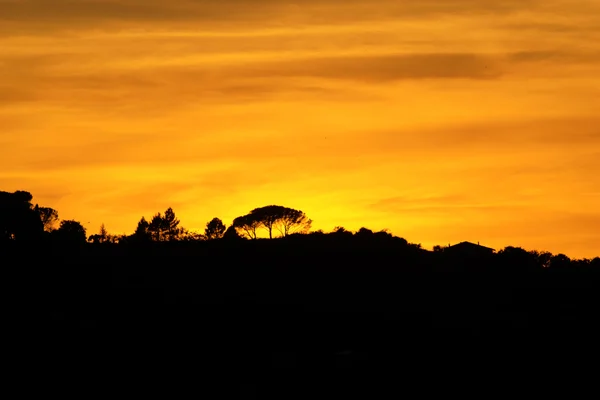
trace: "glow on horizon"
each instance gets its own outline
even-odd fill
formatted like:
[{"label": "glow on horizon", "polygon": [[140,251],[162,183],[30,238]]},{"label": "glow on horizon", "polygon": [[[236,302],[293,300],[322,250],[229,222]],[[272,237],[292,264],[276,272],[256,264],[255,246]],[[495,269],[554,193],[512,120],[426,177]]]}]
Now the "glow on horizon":
[{"label": "glow on horizon", "polygon": [[70,2],[63,0],[0,0],[0,190],[29,190],[36,202],[58,209],[61,218],[81,220],[91,234],[103,223],[113,233],[132,233],[139,219],[173,207],[185,228],[199,231],[215,216],[227,223],[255,207],[274,203],[301,209],[314,221],[312,229],[384,229],[428,248],[468,240],[498,249],[511,245],[587,258],[600,255],[600,117],[597,112],[600,98],[600,2],[581,0],[522,0],[518,1],[432,0],[410,2],[353,0],[347,2],[307,0],[300,6],[288,1],[209,0]]}]

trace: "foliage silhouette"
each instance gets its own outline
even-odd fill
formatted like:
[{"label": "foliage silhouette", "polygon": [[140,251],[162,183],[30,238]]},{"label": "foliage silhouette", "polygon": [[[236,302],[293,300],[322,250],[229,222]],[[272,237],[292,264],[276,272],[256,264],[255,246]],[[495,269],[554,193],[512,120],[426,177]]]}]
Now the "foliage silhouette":
[{"label": "foliage silhouette", "polygon": [[209,222],[208,222],[206,226],[204,236],[209,240],[218,239],[222,238],[226,231],[226,227],[223,223],[219,218],[214,218]]},{"label": "foliage silhouette", "polygon": [[334,228],[333,233],[334,234],[340,237],[352,237],[353,233],[350,231],[340,226],[338,226]]},{"label": "foliage silhouette", "polygon": [[205,235],[203,234],[197,233],[199,232],[190,231],[184,228],[179,228],[180,232],[177,238],[177,241],[190,242],[195,242],[205,240],[207,239]]},{"label": "foliage silhouette", "polygon": [[362,227],[357,231],[355,235],[366,240],[372,239],[374,234],[374,232],[368,228]]},{"label": "foliage silhouette", "polygon": [[104,224],[102,224],[100,228],[99,236],[104,240],[106,240],[107,239],[109,235]]},{"label": "foliage silhouette", "polygon": [[257,231],[262,224],[260,220],[258,220],[256,215],[251,215],[249,214],[235,218],[232,225],[238,232],[242,232],[242,235],[244,235],[250,239],[257,239]]},{"label": "foliage silhouette", "polygon": [[162,225],[164,229],[164,234],[167,241],[176,240],[181,231],[179,227],[180,221],[176,217],[173,209],[169,207],[165,212]]},{"label": "foliage silhouette", "polygon": [[563,254],[560,254],[553,256],[550,258],[549,265],[551,268],[561,268],[561,269],[570,267],[572,263],[571,259],[567,256]]},{"label": "foliage silhouette", "polygon": [[0,194],[0,240],[25,240],[38,239],[43,235],[44,225],[38,212],[31,202],[33,197],[30,192],[18,191],[11,193],[2,191]]},{"label": "foliage silhouette", "polygon": [[152,238],[151,234],[149,230],[150,226],[149,222],[144,218],[146,217],[142,217],[138,223],[135,231],[132,236],[134,240],[139,242],[150,241]]},{"label": "foliage silhouette", "polygon": [[238,232],[234,224],[233,224],[228,227],[224,233],[223,238],[223,239],[230,240],[242,240],[244,239]]},{"label": "foliage silhouette", "polygon": [[49,232],[53,231],[56,227],[59,220],[59,216],[57,211],[51,208],[47,207],[39,207],[37,204],[34,208],[34,211],[39,215],[44,228],[44,231]]},{"label": "foliage silhouette", "polygon": [[312,221],[308,219],[304,212],[290,208],[276,205],[270,205],[253,209],[249,214],[239,217],[234,220],[233,225],[251,239],[257,239],[257,229],[262,228],[266,230],[270,239],[273,239],[273,231],[275,230],[279,232],[281,238],[296,233],[308,233],[311,227]]},{"label": "foliage silhouette", "polygon": [[267,230],[270,239],[274,238],[273,237],[273,229],[275,224],[282,218],[284,211],[284,207],[272,205],[253,209],[250,213],[249,217],[254,220],[259,221],[261,227]]},{"label": "foliage silhouette", "polygon": [[86,243],[87,238],[86,234],[86,230],[80,222],[72,220],[63,220],[60,224],[59,228],[51,233],[55,238],[57,240],[64,243],[81,244]]},{"label": "foliage silhouette", "polygon": [[164,241],[175,241],[181,238],[186,230],[179,226],[180,222],[177,218],[173,209],[169,207],[165,212],[164,215],[159,212],[153,216],[149,223],[143,216],[139,221],[135,231],[130,238],[131,239],[138,242],[151,241],[163,242]]},{"label": "foliage silhouette", "polygon": [[92,235],[88,238],[88,242],[96,244],[105,243],[118,243],[120,240],[120,236],[110,235],[103,223],[100,227],[99,233]]},{"label": "foliage silhouette", "polygon": [[164,216],[159,212],[153,216],[149,224],[148,231],[150,235],[154,241],[167,241],[172,238],[174,232],[173,231],[171,226],[171,222],[167,219],[166,215]]},{"label": "foliage silhouette", "polygon": [[313,221],[308,218],[303,211],[288,208],[284,208],[279,219],[275,225],[277,229],[283,237],[296,233],[300,233],[305,234],[309,232]]}]

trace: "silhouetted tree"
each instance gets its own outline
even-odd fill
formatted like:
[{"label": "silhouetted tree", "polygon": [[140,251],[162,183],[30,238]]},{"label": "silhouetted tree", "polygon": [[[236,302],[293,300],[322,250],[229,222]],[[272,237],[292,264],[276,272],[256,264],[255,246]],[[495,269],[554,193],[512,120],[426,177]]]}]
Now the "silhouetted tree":
[{"label": "silhouetted tree", "polygon": [[239,234],[239,231],[243,232],[248,238],[253,239],[257,239],[257,230],[261,225],[261,221],[258,220],[255,215],[249,215],[241,216],[234,219],[232,226],[237,229]]},{"label": "silhouetted tree", "polygon": [[164,234],[165,238],[169,241],[176,240],[181,232],[179,228],[180,221],[176,217],[173,209],[169,207],[165,212],[163,219],[163,223],[165,231]]},{"label": "silhouetted tree", "polygon": [[152,240],[157,241],[162,241],[163,239],[164,225],[164,221],[161,212],[155,214],[151,220],[149,224],[148,231]]},{"label": "silhouetted tree", "polygon": [[87,239],[88,242],[93,244],[97,244],[102,243],[101,236],[98,234],[92,234],[94,235],[90,235]]},{"label": "silhouetted tree", "polygon": [[497,255],[501,261],[501,264],[506,268],[513,268],[519,270],[532,270],[539,267],[537,257],[532,253],[520,247],[507,246],[507,247],[499,251]]},{"label": "silhouetted tree", "polygon": [[64,220],[60,222],[60,227],[56,230],[51,233],[58,241],[65,242],[76,244],[85,243],[87,239],[86,231],[79,221],[72,220]]},{"label": "silhouetted tree", "polygon": [[275,225],[277,229],[283,237],[296,233],[307,234],[311,227],[312,221],[302,211],[289,208],[283,208],[280,218],[277,220]]},{"label": "silhouetted tree", "polygon": [[154,215],[148,226],[148,230],[153,240],[158,241],[172,241],[177,239],[181,231],[178,227],[180,221],[176,217],[172,208],[168,208],[163,216],[160,212]]},{"label": "silhouetted tree", "polygon": [[554,256],[550,259],[550,268],[560,269],[569,268],[571,265],[571,259],[567,256],[563,254],[559,254]]},{"label": "silhouetted tree", "polygon": [[394,239],[394,237],[391,233],[386,230],[381,230],[383,231],[374,232],[373,237],[376,242],[381,243],[391,244]]},{"label": "silhouetted tree", "polygon": [[[312,221],[301,211],[286,207],[275,205],[271,205],[253,209],[245,218],[246,226],[252,228],[256,223],[267,231],[270,239],[273,239],[273,229],[277,230],[283,238],[291,233],[306,233],[310,228]],[[243,230],[247,233],[247,229]]]},{"label": "silhouetted tree", "polygon": [[583,259],[579,259],[571,260],[571,264],[570,262],[571,267],[576,268],[583,269],[587,268],[591,266],[592,260],[585,258]]},{"label": "silhouetted tree", "polygon": [[209,240],[218,239],[222,238],[226,231],[226,227],[223,223],[219,218],[214,218],[209,222],[207,224],[205,230],[205,237]]},{"label": "silhouetted tree", "polygon": [[146,241],[151,239],[151,235],[149,229],[150,225],[148,221],[143,216],[138,223],[135,231],[133,235],[134,240],[139,241]]},{"label": "silhouetted tree", "polygon": [[114,242],[114,238],[110,235],[106,229],[104,224],[102,224],[100,228],[100,230],[98,234],[91,235],[88,239],[89,242],[94,243],[101,243]]},{"label": "silhouetted tree", "polygon": [[100,228],[99,235],[103,240],[107,240],[109,235],[104,224],[105,223],[102,223]]},{"label": "silhouetted tree", "polygon": [[275,224],[282,218],[285,211],[285,208],[281,206],[271,205],[267,206],[254,209],[249,214],[252,219],[259,221],[261,227],[267,230],[270,239],[272,239],[272,232]]},{"label": "silhouetted tree", "polygon": [[44,231],[49,232],[53,231],[56,227],[56,225],[59,219],[58,212],[52,208],[46,207],[40,207],[37,204],[34,208],[34,211],[38,214],[43,225]]},{"label": "silhouetted tree", "polygon": [[367,238],[373,236],[373,231],[364,227],[361,227],[355,235],[359,237]]},{"label": "silhouetted tree", "polygon": [[35,210],[31,203],[33,197],[29,192],[21,191],[17,191],[13,193],[5,192],[0,192],[0,240],[8,240],[13,239],[17,240],[28,239],[35,239],[40,238],[43,233],[44,227],[40,216]]},{"label": "silhouetted tree", "polygon": [[234,225],[230,225],[226,230],[223,236],[223,239],[228,240],[240,240],[244,239],[238,232],[235,226]]},{"label": "silhouetted tree", "polygon": [[536,262],[539,267],[546,268],[550,266],[550,261],[553,256],[553,254],[549,252],[545,252],[531,251],[531,255],[533,256],[536,261]]},{"label": "silhouetted tree", "polygon": [[124,234],[119,234],[121,235],[109,235],[108,241],[111,243],[117,244],[122,243],[126,243],[130,238],[129,236]]},{"label": "silhouetted tree", "polygon": [[179,231],[178,240],[186,242],[196,242],[206,240],[206,238],[203,234],[185,229],[186,228],[180,228]]},{"label": "silhouetted tree", "polygon": [[340,226],[336,226],[332,232],[331,234],[339,238],[345,238],[343,237],[349,238],[353,236],[353,233],[345,228]]}]

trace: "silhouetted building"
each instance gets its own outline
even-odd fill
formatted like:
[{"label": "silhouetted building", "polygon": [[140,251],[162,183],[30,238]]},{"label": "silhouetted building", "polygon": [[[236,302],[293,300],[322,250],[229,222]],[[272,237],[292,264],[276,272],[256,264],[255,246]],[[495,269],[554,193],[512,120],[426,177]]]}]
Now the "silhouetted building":
[{"label": "silhouetted building", "polygon": [[455,255],[466,256],[472,256],[476,257],[483,256],[487,256],[492,254],[496,251],[494,249],[469,242],[462,242],[455,245],[448,247],[446,251],[451,254]]}]

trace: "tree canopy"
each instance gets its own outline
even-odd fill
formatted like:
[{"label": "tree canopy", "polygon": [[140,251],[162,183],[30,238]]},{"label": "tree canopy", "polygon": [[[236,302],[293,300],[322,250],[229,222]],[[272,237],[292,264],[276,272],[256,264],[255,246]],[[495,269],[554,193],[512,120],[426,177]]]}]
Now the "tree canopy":
[{"label": "tree canopy", "polygon": [[261,222],[255,216],[249,215],[246,215],[235,218],[233,222],[233,227],[235,227],[238,232],[241,232],[241,235],[249,238],[250,239],[257,239],[257,229],[261,226]]},{"label": "tree canopy", "polygon": [[77,244],[85,243],[87,239],[86,230],[80,222],[73,220],[62,220],[58,229],[51,234],[61,242],[65,242]]},{"label": "tree canopy", "polygon": [[234,220],[233,226],[237,228],[247,236],[252,239],[257,239],[257,229],[262,228],[266,230],[270,239],[272,239],[274,231],[279,232],[280,236],[284,237],[294,233],[307,233],[310,229],[312,222],[302,211],[282,206],[274,205],[265,206],[253,209],[249,214],[239,217]]},{"label": "tree canopy", "polygon": [[34,207],[34,211],[40,216],[41,221],[43,225],[44,231],[50,232],[56,229],[56,225],[59,220],[59,216],[57,211],[51,208],[47,207],[41,207],[37,205]]},{"label": "tree canopy", "polygon": [[220,218],[214,218],[209,222],[207,224],[205,230],[205,236],[208,240],[221,239],[224,235],[226,231],[226,227]]},{"label": "tree canopy", "polygon": [[31,203],[33,197],[30,192],[22,191],[17,191],[13,193],[0,191],[0,240],[26,240],[39,238],[43,233],[46,226],[50,227],[54,223],[58,216],[55,210],[47,208],[40,207]]},{"label": "tree canopy", "polygon": [[150,236],[154,241],[172,241],[177,240],[182,231],[179,227],[180,222],[176,217],[175,213],[172,208],[168,207],[163,216],[160,212],[154,215],[146,229]]}]

